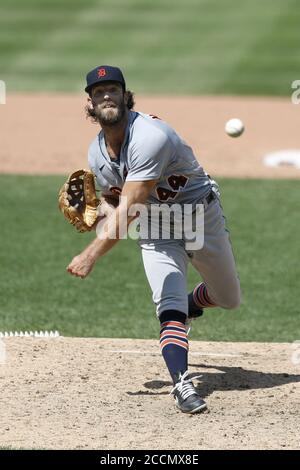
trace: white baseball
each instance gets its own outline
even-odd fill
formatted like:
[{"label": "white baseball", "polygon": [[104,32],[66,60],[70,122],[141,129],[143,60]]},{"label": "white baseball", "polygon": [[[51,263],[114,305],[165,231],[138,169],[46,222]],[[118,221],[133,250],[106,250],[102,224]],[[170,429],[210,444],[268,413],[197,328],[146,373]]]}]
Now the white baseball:
[{"label": "white baseball", "polygon": [[239,119],[237,118],[233,118],[226,122],[225,128],[225,132],[230,136],[233,137],[237,137],[241,135],[244,131],[244,126],[243,122]]}]

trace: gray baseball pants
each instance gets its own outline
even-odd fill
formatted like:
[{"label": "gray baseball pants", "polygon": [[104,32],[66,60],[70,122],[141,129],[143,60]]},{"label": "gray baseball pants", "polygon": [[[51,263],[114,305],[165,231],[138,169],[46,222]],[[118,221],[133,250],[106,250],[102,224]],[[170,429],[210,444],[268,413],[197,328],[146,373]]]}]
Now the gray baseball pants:
[{"label": "gray baseball pants", "polygon": [[158,317],[164,310],[177,310],[188,315],[187,269],[190,262],[200,275],[207,288],[210,299],[220,307],[228,309],[237,308],[241,301],[240,284],[228,231],[225,224],[225,219],[219,199],[214,199],[204,210],[204,240],[203,247],[198,250],[186,250],[185,242],[181,239],[161,240],[140,240],[143,262],[147,278],[152,291],[152,297],[156,307]]}]

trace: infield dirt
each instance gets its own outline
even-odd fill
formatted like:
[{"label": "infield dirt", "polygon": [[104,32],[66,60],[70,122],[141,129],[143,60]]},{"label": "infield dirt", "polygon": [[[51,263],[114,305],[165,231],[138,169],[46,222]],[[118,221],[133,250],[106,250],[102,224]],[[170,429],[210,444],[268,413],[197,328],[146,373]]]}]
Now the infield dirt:
[{"label": "infield dirt", "polygon": [[[264,167],[263,158],[267,153],[285,149],[299,149],[300,107],[292,104],[291,100],[282,98],[196,97],[137,97],[136,109],[159,116],[173,126],[192,148],[200,162],[211,176],[266,178],[300,178],[300,169],[292,166],[281,166],[277,168]],[[44,94],[16,94],[7,96],[7,104],[0,106],[1,145],[0,150],[0,173],[48,174],[71,173],[74,169],[87,167],[87,153],[88,145],[98,132],[98,127],[85,118],[84,107],[86,103],[86,95]],[[238,117],[243,120],[247,131],[239,138],[232,138],[226,135],[224,130],[225,122],[232,117]]]},{"label": "infield dirt", "polygon": [[299,449],[300,421],[300,365],[293,363],[300,355],[290,344],[232,343],[191,341],[189,367],[192,376],[202,374],[201,378],[195,381],[197,388],[208,404],[209,412],[195,415],[185,415],[176,409],[173,397],[169,395],[171,383],[158,347],[157,340],[63,338],[54,339],[18,338],[5,338],[7,358],[5,363],[0,365],[1,414],[0,419],[0,446],[17,448],[62,449]]}]

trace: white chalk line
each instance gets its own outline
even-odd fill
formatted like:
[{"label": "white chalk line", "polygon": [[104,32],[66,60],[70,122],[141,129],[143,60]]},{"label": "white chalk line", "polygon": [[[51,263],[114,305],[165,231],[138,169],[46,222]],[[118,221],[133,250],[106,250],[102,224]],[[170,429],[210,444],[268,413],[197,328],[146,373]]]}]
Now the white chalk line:
[{"label": "white chalk line", "polygon": [[[221,357],[241,357],[244,355],[240,354],[222,353],[218,353],[198,352],[189,352],[189,356],[200,356]],[[104,352],[112,353],[127,354],[133,354],[152,355],[156,355],[160,356],[162,354],[159,352],[154,352],[134,350],[104,350]]]}]

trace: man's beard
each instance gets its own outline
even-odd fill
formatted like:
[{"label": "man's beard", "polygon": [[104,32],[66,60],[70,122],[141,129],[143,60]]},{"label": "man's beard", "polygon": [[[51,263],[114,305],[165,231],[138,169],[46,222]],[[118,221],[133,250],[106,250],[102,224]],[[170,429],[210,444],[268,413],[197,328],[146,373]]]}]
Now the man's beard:
[{"label": "man's beard", "polygon": [[101,109],[97,109],[97,108],[94,110],[95,114],[98,119],[99,123],[104,125],[107,126],[113,126],[121,122],[125,114],[126,108],[124,103],[121,103],[111,108]]}]

